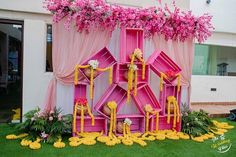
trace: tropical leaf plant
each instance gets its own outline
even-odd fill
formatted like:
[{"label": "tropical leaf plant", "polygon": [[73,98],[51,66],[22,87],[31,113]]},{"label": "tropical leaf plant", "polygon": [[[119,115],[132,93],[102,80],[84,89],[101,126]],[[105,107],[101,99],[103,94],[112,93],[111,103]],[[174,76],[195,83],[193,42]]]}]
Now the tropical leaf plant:
[{"label": "tropical leaf plant", "polygon": [[61,135],[69,134],[71,133],[72,125],[72,115],[62,115],[62,110],[60,109],[55,108],[51,111],[41,112],[39,108],[37,108],[37,109],[29,111],[24,115],[25,121],[21,123],[16,126],[19,131],[28,133],[29,134],[28,139],[34,140],[39,137],[43,140],[48,143],[53,143],[63,136]]},{"label": "tropical leaf plant", "polygon": [[202,135],[210,132],[213,130],[215,130],[215,127],[208,115],[208,113],[203,110],[197,111],[191,111],[188,106],[187,107],[184,103],[182,110],[182,130],[183,132],[188,134],[194,137]]}]

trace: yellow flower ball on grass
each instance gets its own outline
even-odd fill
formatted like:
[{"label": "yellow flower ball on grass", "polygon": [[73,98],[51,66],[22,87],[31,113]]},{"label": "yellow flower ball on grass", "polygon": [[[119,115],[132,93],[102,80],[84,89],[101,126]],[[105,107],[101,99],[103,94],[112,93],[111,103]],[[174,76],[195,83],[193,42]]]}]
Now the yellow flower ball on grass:
[{"label": "yellow flower ball on grass", "polygon": [[36,141],[37,142],[33,142],[29,144],[29,148],[35,150],[40,149],[41,148],[41,144]]}]

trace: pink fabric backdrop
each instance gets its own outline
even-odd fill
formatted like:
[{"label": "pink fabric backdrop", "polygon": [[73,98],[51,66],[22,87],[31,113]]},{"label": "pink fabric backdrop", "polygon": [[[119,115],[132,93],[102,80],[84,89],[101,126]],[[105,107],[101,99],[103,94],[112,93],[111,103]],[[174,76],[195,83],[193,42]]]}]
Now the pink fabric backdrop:
[{"label": "pink fabric backdrop", "polygon": [[73,83],[74,75],[74,68],[76,64],[79,64],[90,56],[92,55],[102,48],[107,45],[110,40],[111,36],[111,31],[107,30],[102,31],[93,29],[90,33],[84,32],[78,33],[75,27],[71,28],[69,31],[65,29],[64,24],[65,20],[61,20],[59,23],[53,24],[53,52],[52,56],[53,62],[53,70],[54,78],[50,81],[47,92],[45,103],[45,110],[49,111],[55,107],[56,103],[56,86],[57,80],[64,84],[69,84]]},{"label": "pink fabric backdrop", "polygon": [[180,66],[182,70],[181,75],[181,83],[188,88],[188,102],[190,106],[191,83],[191,79],[193,62],[194,54],[194,39],[189,39],[183,42],[177,41],[171,41],[173,40],[166,41],[163,36],[158,35],[154,35],[153,38],[154,45],[155,49],[164,51],[168,56],[172,59]]}]

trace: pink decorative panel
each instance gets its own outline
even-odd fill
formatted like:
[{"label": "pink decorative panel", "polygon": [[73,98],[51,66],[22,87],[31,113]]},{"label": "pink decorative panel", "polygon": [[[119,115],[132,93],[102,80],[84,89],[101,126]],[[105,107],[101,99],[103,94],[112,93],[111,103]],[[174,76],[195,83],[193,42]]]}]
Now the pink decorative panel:
[{"label": "pink decorative panel", "polygon": [[[123,83],[128,81],[128,67],[129,63],[121,63],[123,64],[118,64],[117,63],[116,68],[118,70],[114,71],[113,75],[116,83]],[[145,79],[142,79],[142,64],[140,63],[136,63],[136,64],[138,68],[138,83],[147,83],[149,79],[149,65],[146,65],[145,68]]]},{"label": "pink decorative panel", "polygon": [[79,98],[86,98],[86,91],[87,85],[85,84],[77,84],[79,85],[75,85],[74,88],[74,98],[75,100]]},{"label": "pink decorative panel", "polygon": [[[162,51],[155,51],[149,58],[147,62],[149,65],[150,63],[150,67],[153,71],[155,73],[159,76],[161,76],[161,72],[166,73],[170,72],[175,75],[177,74],[181,71],[180,67],[172,60]],[[172,77],[174,78],[170,78],[168,79],[164,78],[165,82],[170,83],[177,78],[175,77],[177,76]]]},{"label": "pink decorative panel", "polygon": [[148,104],[149,104],[154,108],[152,109],[159,110],[160,112],[161,108],[160,105],[154,94],[149,86],[150,85],[144,84],[146,85],[140,86],[138,88],[137,94],[136,96],[132,96],[137,105],[137,106],[142,114],[145,115],[144,106]]},{"label": "pink decorative panel", "polygon": [[[91,117],[87,116],[85,116],[84,121],[84,132],[99,132],[103,131],[105,135],[107,132],[106,133],[107,129],[107,120],[104,118],[99,116],[95,117],[95,124],[96,125],[92,126],[91,121]],[[76,123],[77,131],[80,132],[81,122],[81,120],[80,122],[81,118],[82,117],[78,116],[77,117]],[[76,136],[74,133],[73,136]]]},{"label": "pink decorative panel", "polygon": [[[169,130],[173,129],[173,116],[171,116],[170,122],[168,125],[167,120],[167,116],[159,116],[159,121],[158,125],[159,123],[158,128],[160,130],[164,130],[168,129]],[[156,126],[156,117],[152,117],[154,118],[151,118],[149,122],[150,122],[151,130],[155,130]],[[176,123],[176,127],[175,130],[177,131],[181,131],[181,116],[180,118],[180,122],[178,123]]]},{"label": "pink decorative panel", "polygon": [[120,62],[122,63],[131,61],[130,60],[130,56],[134,51],[137,48],[141,49],[142,53],[143,52],[143,48],[144,34],[142,29],[132,28],[123,28],[121,29],[120,40]]},{"label": "pink decorative panel", "polygon": [[[130,129],[131,129],[131,132],[139,132],[144,133],[145,129],[145,116],[136,114],[131,115],[127,115],[123,114],[124,115],[117,115],[117,125],[119,128],[118,124],[119,125],[118,123],[120,122],[120,123],[124,122],[125,118],[129,118],[132,122]],[[120,134],[122,133],[116,132],[116,134]]]},{"label": "pink decorative panel", "polygon": [[118,112],[121,106],[126,102],[127,94],[126,90],[121,87],[117,84],[114,84],[110,86],[103,95],[95,106],[95,110],[100,114],[106,117],[107,118],[109,118],[109,116],[107,116],[107,115],[103,113],[103,108],[104,110],[103,106],[107,104],[110,101],[115,101],[117,104],[117,112]]},{"label": "pink decorative panel", "polygon": [[[93,60],[98,60],[99,64],[99,68],[106,68],[112,66],[117,62],[116,60],[110,52],[105,46],[104,48],[99,51],[87,60],[81,64],[83,65],[87,65],[88,63],[88,61]],[[84,71],[85,71],[84,69],[80,69],[80,71],[84,76],[87,80],[87,81],[91,80],[85,75]],[[97,72],[97,76],[96,74],[95,78],[100,75],[101,72]]]}]

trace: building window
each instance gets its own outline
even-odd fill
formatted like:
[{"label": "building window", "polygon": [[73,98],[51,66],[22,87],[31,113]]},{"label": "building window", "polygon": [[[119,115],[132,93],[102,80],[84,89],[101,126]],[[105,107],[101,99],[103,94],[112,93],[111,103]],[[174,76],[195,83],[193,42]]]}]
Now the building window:
[{"label": "building window", "polygon": [[48,24],[47,26],[47,30],[46,43],[46,72],[51,72],[53,71],[52,60],[52,25]]},{"label": "building window", "polygon": [[195,53],[193,69],[193,75],[209,75],[228,76],[236,76],[236,47],[219,46],[213,45],[208,45],[196,44],[195,47]]}]

